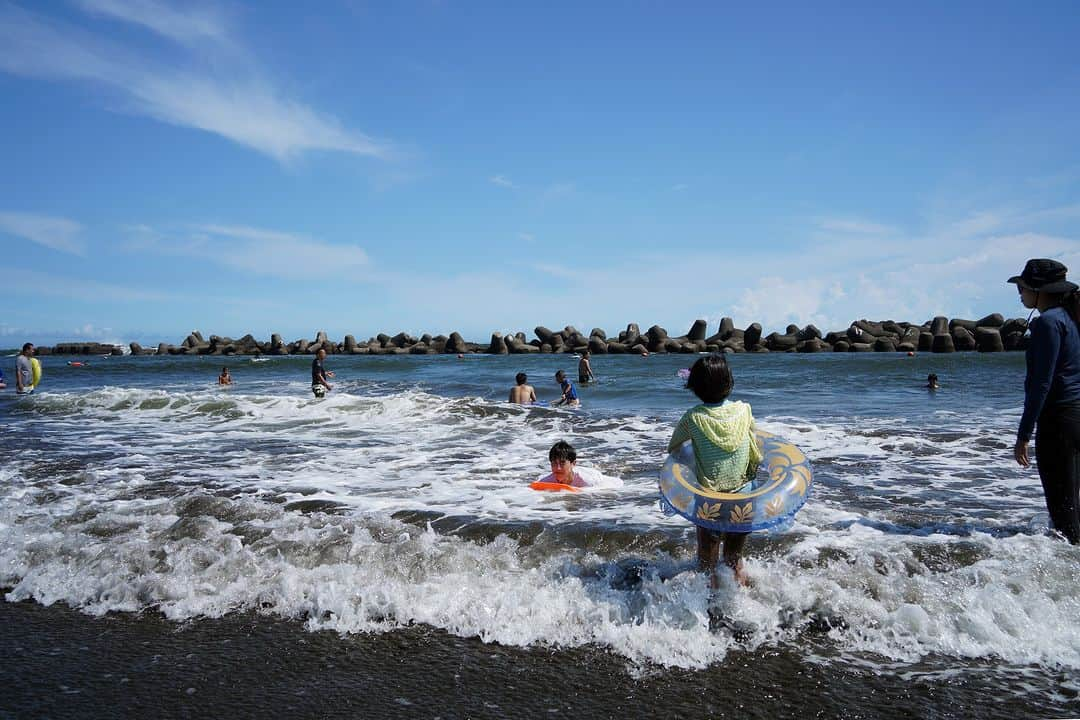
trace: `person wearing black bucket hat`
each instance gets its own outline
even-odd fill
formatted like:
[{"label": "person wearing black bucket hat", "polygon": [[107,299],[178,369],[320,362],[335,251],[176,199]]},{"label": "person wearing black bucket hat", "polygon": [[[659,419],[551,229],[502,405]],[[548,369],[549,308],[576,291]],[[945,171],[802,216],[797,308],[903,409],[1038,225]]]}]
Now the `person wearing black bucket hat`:
[{"label": "person wearing black bucket hat", "polygon": [[1026,354],[1025,401],[1014,450],[1014,458],[1023,467],[1029,467],[1028,445],[1034,429],[1037,466],[1052,526],[1072,544],[1080,544],[1080,331],[1077,294],[1078,286],[1066,279],[1067,267],[1053,259],[1030,259],[1021,274],[1010,278],[1008,282],[1017,284],[1023,306],[1041,313],[1030,324],[1030,339]]}]

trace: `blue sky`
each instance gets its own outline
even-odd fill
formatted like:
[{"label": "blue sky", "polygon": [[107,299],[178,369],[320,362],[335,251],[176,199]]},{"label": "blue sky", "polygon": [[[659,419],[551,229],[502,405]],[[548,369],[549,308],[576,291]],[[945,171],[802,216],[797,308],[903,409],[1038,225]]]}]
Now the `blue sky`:
[{"label": "blue sky", "polygon": [[1056,257],[1080,273],[1080,10],[1074,2],[830,3],[489,2],[167,2],[163,0],[0,1],[0,345],[68,340],[176,342],[189,333],[299,337],[460,331],[469,339],[542,325],[619,330],[631,321],[681,334],[698,317],[781,330],[789,322],[839,330],[857,318],[923,321],[935,316],[1025,315],[1007,279],[1031,256]]}]

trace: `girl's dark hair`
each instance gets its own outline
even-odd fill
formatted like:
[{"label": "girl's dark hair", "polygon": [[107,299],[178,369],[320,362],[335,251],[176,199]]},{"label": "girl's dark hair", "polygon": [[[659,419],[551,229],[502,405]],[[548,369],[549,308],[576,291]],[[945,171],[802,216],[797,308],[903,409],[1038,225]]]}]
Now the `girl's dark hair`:
[{"label": "girl's dark hair", "polygon": [[565,441],[560,440],[553,445],[549,452],[549,461],[560,460],[567,462],[576,462],[576,451],[573,446]]},{"label": "girl's dark hair", "polygon": [[718,403],[724,401],[730,394],[733,388],[734,382],[732,374],[724,356],[719,354],[714,354],[698,359],[691,368],[689,377],[686,383],[686,388],[691,389],[703,403]]},{"label": "girl's dark hair", "polygon": [[515,377],[516,382],[518,385],[525,384],[527,380],[527,375],[523,372],[518,372]]}]

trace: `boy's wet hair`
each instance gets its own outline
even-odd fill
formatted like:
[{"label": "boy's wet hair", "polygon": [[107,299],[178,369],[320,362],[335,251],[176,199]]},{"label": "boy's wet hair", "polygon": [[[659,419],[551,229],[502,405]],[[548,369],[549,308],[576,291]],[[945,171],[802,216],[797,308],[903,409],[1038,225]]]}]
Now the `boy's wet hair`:
[{"label": "boy's wet hair", "polygon": [[559,379],[565,378],[565,374],[563,370],[558,370],[555,374],[556,381],[557,380],[561,380]]},{"label": "boy's wet hair", "polygon": [[559,460],[572,463],[576,461],[576,451],[574,447],[565,441],[560,440],[553,445],[549,452],[549,462]]},{"label": "boy's wet hair", "polygon": [[515,375],[516,384],[521,385],[526,383],[527,379],[527,375],[523,372],[520,372]]},{"label": "boy's wet hair", "polygon": [[724,401],[731,393],[734,383],[733,376],[726,360],[723,355],[713,354],[697,360],[691,368],[685,387],[692,390],[703,403],[718,403]]}]

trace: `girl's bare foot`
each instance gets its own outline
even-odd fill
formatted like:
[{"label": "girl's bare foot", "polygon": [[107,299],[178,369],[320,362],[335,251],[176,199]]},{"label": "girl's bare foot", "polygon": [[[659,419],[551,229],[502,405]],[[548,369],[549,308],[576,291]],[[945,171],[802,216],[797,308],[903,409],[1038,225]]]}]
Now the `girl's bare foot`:
[{"label": "girl's bare foot", "polygon": [[735,580],[740,586],[747,587],[750,585],[750,580],[745,570],[744,563],[740,559],[737,564],[732,568]]}]

